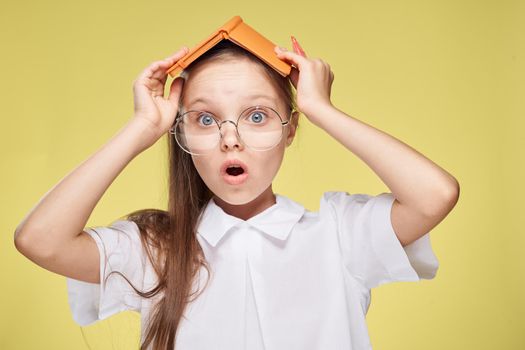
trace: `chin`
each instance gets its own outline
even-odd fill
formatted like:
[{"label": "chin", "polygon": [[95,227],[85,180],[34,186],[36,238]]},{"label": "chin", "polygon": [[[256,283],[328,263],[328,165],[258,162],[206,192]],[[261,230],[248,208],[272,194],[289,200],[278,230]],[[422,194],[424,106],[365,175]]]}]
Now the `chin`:
[{"label": "chin", "polygon": [[258,194],[256,193],[241,191],[229,191],[225,194],[222,190],[217,192],[213,192],[219,199],[231,205],[242,205],[247,204],[251,202],[257,198],[262,192]]}]

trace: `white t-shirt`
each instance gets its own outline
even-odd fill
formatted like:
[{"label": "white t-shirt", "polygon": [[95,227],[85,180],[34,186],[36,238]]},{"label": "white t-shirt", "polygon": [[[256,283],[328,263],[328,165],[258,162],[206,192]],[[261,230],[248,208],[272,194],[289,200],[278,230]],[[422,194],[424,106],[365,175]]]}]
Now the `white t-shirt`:
[{"label": "white t-shirt", "polygon": [[[370,289],[389,282],[431,279],[437,274],[438,262],[432,250],[428,233],[410,245],[402,247],[393,230],[390,217],[394,196],[390,193],[382,193],[376,196],[338,192],[325,192],[321,198],[319,212],[312,212],[287,197],[276,194],[276,204],[246,221],[227,214],[211,200],[206,206],[197,236],[211,269],[211,280],[200,296],[187,306],[176,339],[176,350],[245,349],[253,350],[332,349],[359,350],[371,348],[365,317],[370,303]],[[153,299],[141,299],[121,276],[114,273],[105,284],[104,279],[111,270],[118,270],[127,276],[136,287],[146,291],[154,286],[157,279],[141,243],[137,225],[131,221],[117,220],[109,226],[86,229],[96,242],[100,252],[101,284],[93,284],[67,278],[69,301],[74,320],[81,325],[87,325],[124,310],[134,310],[141,313],[141,324],[143,337]],[[204,267],[196,283],[200,289],[208,276]]]}]

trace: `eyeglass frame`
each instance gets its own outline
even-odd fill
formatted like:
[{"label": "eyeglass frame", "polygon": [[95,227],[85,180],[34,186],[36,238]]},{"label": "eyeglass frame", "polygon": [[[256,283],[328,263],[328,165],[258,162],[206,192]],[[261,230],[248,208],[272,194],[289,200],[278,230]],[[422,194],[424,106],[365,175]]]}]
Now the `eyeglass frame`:
[{"label": "eyeglass frame", "polygon": [[[293,107],[290,107],[290,111],[288,120],[283,121],[281,116],[274,108],[262,105],[255,105],[242,110],[235,122],[229,119],[218,121],[215,114],[211,112],[203,110],[190,110],[181,114],[178,110],[173,126],[168,130],[169,134],[174,135],[174,138],[180,148],[185,152],[189,154],[198,156],[204,154],[198,154],[190,152],[183,147],[180,143],[176,136],[175,130],[179,121],[180,121],[185,114],[192,112],[202,112],[209,113],[216,124],[218,128],[219,138],[218,145],[223,137],[221,130],[222,125],[227,122],[232,123],[235,127],[236,135],[243,145],[255,151],[267,151],[272,149],[278,145],[278,142],[270,148],[264,150],[260,150],[254,149],[248,146],[243,139],[239,133],[238,126],[239,121],[245,112],[251,109],[257,109],[261,107],[269,109],[276,113],[281,121],[282,130],[284,130],[284,127],[289,125],[292,114],[296,111]],[[282,138],[284,133],[281,133],[281,140]]]}]

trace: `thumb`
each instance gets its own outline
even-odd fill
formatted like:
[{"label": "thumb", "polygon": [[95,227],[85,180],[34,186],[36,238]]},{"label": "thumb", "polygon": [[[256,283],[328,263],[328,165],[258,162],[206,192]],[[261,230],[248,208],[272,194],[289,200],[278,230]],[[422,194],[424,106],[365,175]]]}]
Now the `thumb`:
[{"label": "thumb", "polygon": [[180,94],[181,94],[184,83],[184,78],[180,77],[176,77],[172,82],[170,87],[170,91],[168,96],[168,100],[173,103],[173,104],[178,105]]},{"label": "thumb", "polygon": [[296,68],[292,66],[291,72],[290,72],[289,76],[292,83],[295,88],[296,90],[297,88],[297,87],[299,76],[299,70]]}]

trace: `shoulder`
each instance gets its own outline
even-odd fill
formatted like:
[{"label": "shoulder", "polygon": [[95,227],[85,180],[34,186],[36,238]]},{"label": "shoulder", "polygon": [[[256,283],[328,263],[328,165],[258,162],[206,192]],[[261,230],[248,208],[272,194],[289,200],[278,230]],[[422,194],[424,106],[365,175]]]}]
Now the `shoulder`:
[{"label": "shoulder", "polygon": [[345,191],[328,191],[323,193],[321,197],[321,203],[332,205],[342,205],[352,203],[361,204],[366,203],[369,199],[373,197],[372,195],[360,193],[351,194]]},{"label": "shoulder", "polygon": [[345,212],[349,214],[353,212],[355,213],[369,207],[380,206],[384,205],[391,206],[393,201],[395,199],[391,193],[385,192],[375,195],[360,193],[351,194],[344,191],[329,191],[323,193],[320,202],[320,210],[326,210],[338,213]]},{"label": "shoulder", "polygon": [[120,219],[110,223],[108,226],[93,226],[87,227],[83,230],[87,233],[98,243],[111,243],[115,244],[125,238],[135,241],[140,235],[140,231],[136,223],[129,220]]}]

